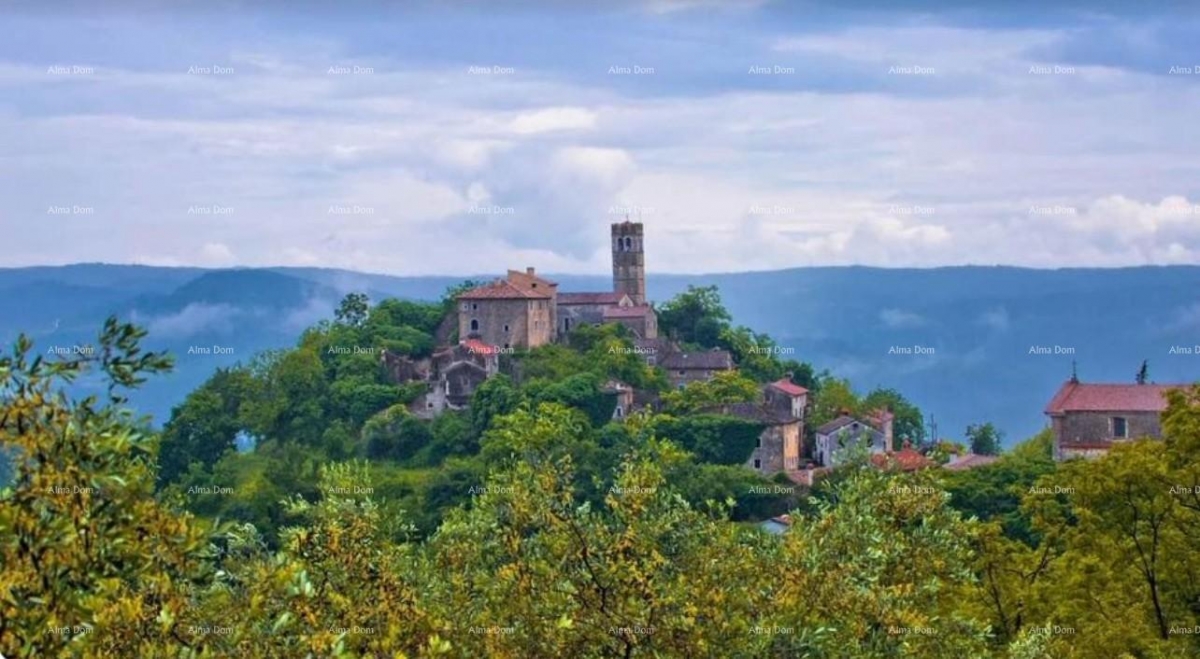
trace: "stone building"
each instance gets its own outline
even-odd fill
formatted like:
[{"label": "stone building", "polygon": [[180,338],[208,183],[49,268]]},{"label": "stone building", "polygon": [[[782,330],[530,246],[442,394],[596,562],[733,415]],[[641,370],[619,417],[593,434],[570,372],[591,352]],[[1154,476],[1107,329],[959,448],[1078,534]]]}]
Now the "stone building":
[{"label": "stone building", "polygon": [[1117,442],[1146,437],[1158,439],[1162,437],[1161,416],[1167,405],[1166,392],[1187,385],[1129,384],[1099,384],[1083,383],[1073,378],[1063,384],[1047,406],[1045,412],[1049,417],[1054,439],[1055,457],[1059,460],[1075,457],[1092,457],[1103,455]]},{"label": "stone building", "polygon": [[611,224],[613,283],[614,291],[627,294],[635,305],[645,305],[646,301],[644,246],[644,234],[643,223],[625,222]]},{"label": "stone building", "polygon": [[626,222],[612,224],[613,291],[603,292],[558,292],[558,284],[537,276],[533,267],[523,271],[509,270],[506,277],[468,291],[458,297],[458,321],[459,337],[476,339],[503,348],[532,348],[549,343],[584,325],[617,323],[628,327],[637,338],[657,338],[657,316],[645,298],[645,285],[643,224]]},{"label": "stone building", "polygon": [[475,339],[470,339],[439,351],[429,359],[429,370],[424,379],[428,384],[428,391],[410,405],[410,411],[420,418],[433,418],[447,409],[464,409],[475,391],[486,379],[499,372],[499,348]]},{"label": "stone building", "polygon": [[657,365],[663,368],[672,386],[679,388],[683,387],[692,382],[710,380],[718,372],[732,370],[734,366],[732,356],[728,351],[717,349],[705,351],[693,352],[673,351],[657,356]]},{"label": "stone building", "polygon": [[506,277],[463,293],[458,298],[459,338],[472,339],[505,349],[537,347],[551,342],[556,337],[557,317],[557,284],[536,275],[535,269],[531,267],[524,272],[509,270]]},{"label": "stone building", "polygon": [[598,325],[605,322],[605,311],[611,308],[627,308],[635,306],[627,294],[619,292],[561,292],[557,297],[558,320],[558,335],[562,336],[579,327],[587,325]]},{"label": "stone building", "polygon": [[760,401],[725,405],[710,411],[743,419],[763,426],[755,447],[744,465],[763,475],[768,475],[780,472],[794,473],[799,470],[803,443],[803,427],[807,403],[807,390],[792,383],[790,379],[786,378],[763,386]]},{"label": "stone building", "polygon": [[892,449],[892,441],[894,414],[881,410],[865,420],[847,415],[843,415],[824,424],[815,430],[814,459],[823,466],[832,467],[838,464],[841,452],[855,443],[865,444],[869,453],[874,456],[888,454]]}]

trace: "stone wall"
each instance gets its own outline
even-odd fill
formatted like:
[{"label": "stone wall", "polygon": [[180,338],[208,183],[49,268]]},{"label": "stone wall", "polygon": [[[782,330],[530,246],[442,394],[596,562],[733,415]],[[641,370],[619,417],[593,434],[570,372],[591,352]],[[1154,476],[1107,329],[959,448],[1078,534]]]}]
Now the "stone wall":
[{"label": "stone wall", "polygon": [[[474,336],[486,343],[504,348],[514,347],[536,347],[550,342],[554,335],[552,300],[544,299],[531,300],[521,299],[481,299],[461,301],[459,308],[459,336],[463,339]],[[478,322],[478,329],[471,330],[472,321]]]}]

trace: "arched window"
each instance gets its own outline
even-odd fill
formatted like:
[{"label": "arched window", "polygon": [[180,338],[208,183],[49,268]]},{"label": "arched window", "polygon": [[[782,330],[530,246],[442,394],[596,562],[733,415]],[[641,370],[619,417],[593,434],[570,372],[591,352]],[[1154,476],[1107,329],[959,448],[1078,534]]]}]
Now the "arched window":
[{"label": "arched window", "polygon": [[632,251],[632,238],[629,236],[624,236],[624,251]]},{"label": "arched window", "polygon": [[472,319],[470,323],[470,327],[471,331],[478,331],[479,329],[479,321],[476,319]]}]

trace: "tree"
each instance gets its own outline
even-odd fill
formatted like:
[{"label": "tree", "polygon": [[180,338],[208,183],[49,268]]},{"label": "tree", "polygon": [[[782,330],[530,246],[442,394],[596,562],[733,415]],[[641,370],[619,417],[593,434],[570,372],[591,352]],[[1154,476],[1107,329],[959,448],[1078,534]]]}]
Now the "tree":
[{"label": "tree", "polygon": [[[205,557],[212,540],[208,526],[154,499],[154,438],[123,409],[125,389],[137,386],[147,375],[168,371],[171,361],[163,354],[140,350],[145,331],[109,317],[98,340],[96,354],[49,361],[35,356],[32,342],[21,334],[12,353],[0,356],[0,434],[15,451],[14,482],[0,493],[0,647],[14,656],[151,656],[178,653],[181,647],[170,635],[196,621],[189,584],[211,583],[213,572]],[[103,373],[108,399],[69,400],[62,390],[66,384],[94,370]]]},{"label": "tree", "polygon": [[691,344],[707,348],[717,347],[723,330],[727,329],[732,318],[722,302],[716,286],[699,287],[689,286],[687,290],[663,304],[657,311],[659,328],[660,333],[687,344]]},{"label": "tree", "polygon": [[925,436],[924,421],[922,412],[917,406],[913,404],[898,391],[891,388],[876,388],[867,395],[858,406],[865,414],[878,410],[888,410],[894,414],[893,433],[898,445],[906,440],[916,444],[923,443]]},{"label": "tree", "polygon": [[861,402],[848,380],[826,376],[821,379],[820,390],[813,400],[809,422],[814,427],[822,425],[844,414],[857,415],[861,407]]},{"label": "tree", "polygon": [[368,295],[361,293],[349,293],[343,298],[335,312],[335,320],[339,323],[355,327],[359,327],[366,321],[370,307]]},{"label": "tree", "polygon": [[1142,385],[1146,384],[1149,376],[1148,367],[1148,360],[1143,360],[1136,375],[1135,380],[1137,384]]},{"label": "tree", "polygon": [[755,401],[759,395],[759,387],[754,381],[747,378],[735,370],[717,372],[710,380],[696,381],[687,384],[683,389],[670,391],[662,396],[664,410],[671,414],[681,415],[731,404]]},{"label": "tree", "polygon": [[996,455],[1000,452],[1000,448],[1003,435],[991,422],[980,424],[972,424],[968,426],[965,433],[972,453],[980,455]]}]

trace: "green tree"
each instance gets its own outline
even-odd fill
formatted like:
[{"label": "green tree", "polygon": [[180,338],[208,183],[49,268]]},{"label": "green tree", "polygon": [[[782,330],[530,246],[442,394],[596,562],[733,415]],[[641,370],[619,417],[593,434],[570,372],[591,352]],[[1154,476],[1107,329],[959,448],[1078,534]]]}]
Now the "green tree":
[{"label": "green tree", "polygon": [[356,327],[361,326],[367,319],[369,308],[369,299],[367,295],[362,293],[349,293],[343,298],[335,312],[335,320],[340,323]]},{"label": "green tree", "polygon": [[[142,351],[139,344],[146,332],[110,317],[99,337],[96,354],[49,361],[35,356],[32,342],[22,334],[11,353],[0,356],[0,434],[15,451],[14,481],[0,493],[0,646],[12,657],[77,656],[153,656],[181,650],[170,634],[195,620],[190,598],[192,585],[209,582],[214,575],[205,557],[210,541],[208,527],[154,500],[154,438],[122,408],[125,390],[141,383],[147,375],[167,371],[171,361],[163,354]],[[101,371],[107,384],[107,400],[69,401],[62,388],[90,371]]]},{"label": "green tree", "polygon": [[681,342],[706,348],[717,347],[720,342],[722,331],[728,328],[732,317],[722,303],[717,286],[698,287],[690,285],[686,291],[677,295],[657,309],[659,332]]},{"label": "green tree", "polygon": [[968,426],[965,433],[972,453],[980,455],[996,455],[1000,452],[1000,448],[1003,435],[990,421],[982,424],[972,424]]},{"label": "green tree", "polygon": [[876,388],[867,394],[860,404],[861,411],[868,412],[879,410],[888,410],[894,414],[893,432],[898,444],[906,440],[916,444],[922,443],[925,439],[925,433],[923,415],[920,409],[898,391],[891,388]]}]

